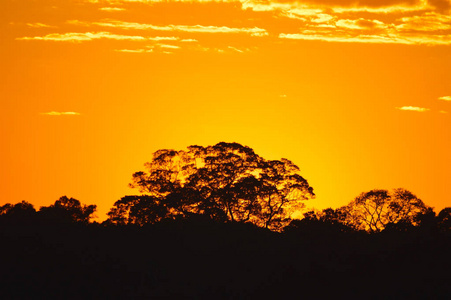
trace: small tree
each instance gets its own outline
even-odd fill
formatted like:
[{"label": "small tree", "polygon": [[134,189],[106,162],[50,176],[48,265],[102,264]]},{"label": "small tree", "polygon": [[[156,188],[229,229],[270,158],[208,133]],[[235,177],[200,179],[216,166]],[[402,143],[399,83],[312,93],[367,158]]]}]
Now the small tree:
[{"label": "small tree", "polygon": [[62,196],[51,205],[47,207],[44,206],[40,208],[39,213],[42,217],[53,221],[62,222],[69,222],[88,223],[93,216],[96,209],[96,205],[82,205],[79,200]]},{"label": "small tree", "polygon": [[128,224],[134,224],[141,225],[153,223],[160,221],[166,217],[168,213],[166,206],[161,204],[158,197],[147,195],[142,195],[140,196],[126,196],[115,202],[114,206],[108,214],[109,219],[112,223],[121,225]]},{"label": "small tree", "polygon": [[18,222],[20,223],[33,221],[36,214],[36,211],[34,207],[31,203],[24,201],[14,204],[8,203],[0,207],[0,218],[7,221],[12,222]]},{"label": "small tree", "polygon": [[336,209],[328,208],[321,211],[317,210],[311,210],[304,213],[302,219],[292,220],[289,225],[284,228],[284,232],[301,232],[314,235],[317,234],[332,233],[347,232],[351,232],[355,228],[353,228],[347,224],[346,219],[347,216],[345,211],[341,208]]},{"label": "small tree", "polygon": [[410,224],[414,226],[418,225],[417,215],[426,213],[428,208],[422,201],[409,191],[401,188],[391,191],[376,189],[363,193],[357,197],[350,204],[343,208],[346,213],[346,222],[351,226],[359,230],[365,230],[371,232],[378,232],[383,230],[389,224]]},{"label": "small tree", "polygon": [[451,232],[451,207],[447,207],[443,209],[442,209],[437,216],[437,226],[440,231],[447,232]]}]

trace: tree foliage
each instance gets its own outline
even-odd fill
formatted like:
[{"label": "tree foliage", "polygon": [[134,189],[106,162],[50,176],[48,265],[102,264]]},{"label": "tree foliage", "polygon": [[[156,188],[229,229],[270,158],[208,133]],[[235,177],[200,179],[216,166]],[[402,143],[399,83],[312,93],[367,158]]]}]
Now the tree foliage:
[{"label": "tree foliage", "polygon": [[12,221],[13,220],[19,222],[27,222],[32,221],[36,212],[34,207],[31,203],[24,201],[18,202],[20,203],[12,204],[8,203],[0,207],[0,217],[4,220]]},{"label": "tree foliage", "polygon": [[122,225],[127,224],[133,224],[142,225],[159,221],[167,217],[168,211],[165,205],[160,205],[159,198],[149,195],[143,195],[139,196],[126,196],[117,201],[108,214],[109,221],[114,224],[118,224]]},{"label": "tree foliage", "polygon": [[79,200],[73,198],[69,198],[66,196],[62,196],[53,204],[49,206],[44,206],[40,208],[39,213],[42,217],[52,221],[63,222],[69,222],[88,223],[93,216],[96,209],[96,205],[82,205]]},{"label": "tree foliage", "polygon": [[292,213],[303,207],[303,201],[314,197],[313,190],[308,183],[299,173],[299,168],[288,159],[274,160],[266,160],[255,153],[251,148],[235,143],[221,143],[209,147],[192,146],[180,151],[163,149],[154,153],[151,161],[145,164],[146,170],[133,173],[131,187],[136,188],[147,196],[127,196],[116,202],[109,214],[109,220],[114,223],[136,224],[153,223],[165,218],[201,214],[220,221],[228,221],[251,222],[259,226],[277,230],[288,224]]},{"label": "tree foliage", "polygon": [[307,233],[313,235],[321,235],[327,233],[351,232],[355,229],[347,224],[347,212],[342,208],[334,209],[330,208],[326,208],[321,211],[316,209],[310,210],[304,213],[302,219],[296,219],[291,221],[289,225],[284,228],[284,232],[300,232]]},{"label": "tree foliage", "polygon": [[445,207],[445,208],[441,210],[437,216],[437,226],[440,231],[449,232],[451,232],[451,207]]},{"label": "tree foliage", "polygon": [[386,228],[387,224],[410,225],[415,226],[419,224],[419,216],[428,212],[428,208],[422,201],[409,191],[401,188],[397,188],[390,192],[388,190],[376,189],[363,193],[357,197],[349,204],[341,209],[345,212],[346,216],[344,222],[355,229],[360,230],[365,230],[371,232],[379,232]]}]

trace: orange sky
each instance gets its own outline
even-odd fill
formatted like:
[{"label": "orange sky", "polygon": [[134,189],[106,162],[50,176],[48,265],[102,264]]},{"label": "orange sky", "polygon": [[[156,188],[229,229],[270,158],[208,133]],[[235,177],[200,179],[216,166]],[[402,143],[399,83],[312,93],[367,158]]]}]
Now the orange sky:
[{"label": "orange sky", "polygon": [[344,205],[361,193],[376,188],[407,188],[438,211],[451,204],[451,2],[447,0],[375,0],[236,1],[51,0],[2,0],[0,6],[0,95],[1,173],[0,205],[27,200],[36,206],[49,205],[64,194],[87,204],[97,204],[99,220],[105,219],[105,214],[117,199],[137,192],[127,187],[133,172],[141,170],[154,151],[165,148],[182,149],[194,144],[206,146],[222,141],[240,143],[251,147],[260,155],[268,159],[288,158],[297,164],[317,195],[308,205],[319,209]]}]

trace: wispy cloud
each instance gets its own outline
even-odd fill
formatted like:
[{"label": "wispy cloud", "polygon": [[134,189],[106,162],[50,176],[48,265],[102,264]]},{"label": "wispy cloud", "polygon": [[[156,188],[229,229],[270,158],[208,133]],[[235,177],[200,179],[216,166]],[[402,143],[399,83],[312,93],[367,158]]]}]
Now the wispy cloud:
[{"label": "wispy cloud", "polygon": [[167,49],[180,49],[180,46],[173,45],[163,44],[158,44],[159,47]]},{"label": "wispy cloud", "polygon": [[311,40],[331,42],[356,43],[366,43],[389,44],[421,45],[451,45],[451,35],[435,35],[423,36],[417,35],[404,36],[393,34],[386,35],[384,34],[353,34],[344,32],[342,33],[336,31],[328,32],[314,31],[312,30],[308,31],[306,30],[302,33],[287,34],[283,33],[279,34],[279,38],[284,39],[307,40]]},{"label": "wispy cloud", "polygon": [[439,112],[443,114],[447,114],[449,112],[442,110],[440,111]]},{"label": "wispy cloud", "polygon": [[177,41],[181,39],[179,37],[169,36],[164,37],[158,36],[154,37],[150,37],[147,39],[151,40],[156,41]]},{"label": "wispy cloud", "polygon": [[[188,49],[192,51],[200,51],[204,52],[211,51],[219,53],[239,53],[237,54],[248,52],[253,50],[247,48],[241,49],[231,46],[226,47],[228,48],[219,48],[205,47],[197,43],[182,44],[176,45],[165,44],[157,43],[152,45],[148,45],[143,48],[133,49],[119,49],[113,50],[117,52],[128,53],[153,53],[157,54],[159,53],[170,54],[174,54],[173,50],[184,49]],[[179,42],[183,42],[183,40],[179,40]]]},{"label": "wispy cloud", "polygon": [[[276,1],[244,0],[224,0],[220,2],[232,3],[241,2],[245,9],[250,8],[257,11],[268,11],[272,9],[274,10],[281,7],[288,6],[294,6],[298,5],[304,7],[322,7],[327,6],[337,8],[362,9],[373,10],[379,10],[402,9],[428,5],[427,1],[415,0],[381,0],[377,1],[371,0],[363,0],[359,1],[353,0],[308,0],[298,1],[294,0]],[[142,3],[151,5],[157,3],[162,3],[167,1],[165,0],[89,0],[85,0],[86,2],[95,3],[108,3],[110,4],[123,2],[126,3]],[[197,0],[196,2],[208,3],[209,2],[219,2],[218,0]],[[177,2],[186,2],[191,3],[195,1],[191,0],[177,0]],[[439,2],[441,0],[434,0],[435,2]],[[430,3],[434,1],[429,0]]]},{"label": "wispy cloud", "polygon": [[357,43],[395,43],[406,44],[409,42],[390,37],[384,37],[376,35],[370,35],[348,36],[343,36],[320,34],[308,32],[307,33],[297,34],[290,34],[280,33],[279,38],[285,39],[308,40],[314,40],[332,42],[344,42],[348,43],[352,42]]},{"label": "wispy cloud", "polygon": [[405,111],[410,111],[421,112],[425,112],[431,110],[427,108],[426,108],[411,106],[404,106],[402,107],[396,107],[397,109]]},{"label": "wispy cloud", "polygon": [[47,112],[41,113],[41,115],[56,116],[76,116],[81,114],[77,112],[62,112],[50,111],[52,112]]},{"label": "wispy cloud", "polygon": [[103,8],[99,8],[99,10],[104,11],[112,12],[125,11],[125,9],[124,8],[112,7],[101,7]]},{"label": "wispy cloud", "polygon": [[145,46],[145,48],[133,49],[118,49],[114,50],[117,52],[130,53],[173,53],[169,51],[172,50],[177,50],[181,48],[180,46],[174,45],[157,43],[157,44]]},{"label": "wispy cloud", "polygon": [[[325,7],[332,9],[336,13],[358,13],[362,12],[367,13],[379,13],[384,14],[423,11],[428,8],[430,9],[433,7],[425,0],[404,0],[390,1],[378,0],[380,1],[368,0],[359,1],[351,0],[310,0],[298,1],[294,0],[276,1],[246,0],[240,0],[243,9],[250,9],[256,12],[262,12],[273,11],[285,13],[295,13],[292,17],[296,18],[296,15],[308,15],[319,14],[323,12]],[[433,0],[436,1],[444,1],[442,0]]]},{"label": "wispy cloud", "polygon": [[[230,49],[236,52],[240,53],[244,53],[244,50],[239,49],[235,47],[229,46],[228,45],[228,49]],[[247,51],[249,50],[247,49],[246,49]]]},{"label": "wispy cloud", "polygon": [[423,31],[423,32],[451,30],[451,16],[443,15],[431,12],[428,12],[423,15],[415,16],[403,17],[398,20],[404,23],[397,26],[397,30],[410,31]]},{"label": "wispy cloud", "polygon": [[27,23],[27,26],[34,28],[55,28],[55,26],[47,25],[49,24],[37,23]]},{"label": "wispy cloud", "polygon": [[155,37],[148,37],[147,39],[151,41],[171,41],[188,42],[199,42],[195,39],[181,39],[180,37],[170,36],[157,36]]},{"label": "wispy cloud", "polygon": [[361,18],[357,19],[358,20],[341,19],[336,22],[336,27],[340,27],[349,29],[368,30],[374,29],[377,28],[384,28],[385,26],[386,25],[382,22],[377,20],[369,20]]},{"label": "wispy cloud", "polygon": [[[338,7],[329,6],[328,10],[318,10],[314,0],[307,0],[310,4],[294,4],[290,7],[282,6],[277,9],[279,17],[285,17],[301,21],[296,31],[279,33],[279,38],[298,40],[314,40],[331,42],[396,44],[415,45],[451,45],[451,16],[436,11],[424,1],[412,1],[411,6],[405,7],[399,4],[403,1],[383,1],[375,5],[370,5],[368,1],[368,6],[363,6],[362,0],[352,6],[340,5],[339,0],[330,0],[331,4],[335,1]],[[348,0],[340,2],[344,4]]]},{"label": "wispy cloud", "polygon": [[75,42],[91,41],[98,39],[103,39],[126,40],[131,40],[135,41],[146,40],[146,38],[139,36],[118,35],[107,32],[87,32],[85,33],[66,33],[62,34],[58,33],[53,33],[43,36],[27,37],[17,38],[17,40],[31,40],[52,41]]},{"label": "wispy cloud", "polygon": [[451,96],[445,96],[437,98],[440,100],[447,101],[451,101]]},{"label": "wispy cloud", "polygon": [[[370,0],[362,0],[358,1],[352,0],[304,0],[300,2],[305,5],[314,6],[324,6],[326,5],[330,7],[349,7],[353,8],[353,7],[376,8],[383,8],[395,6],[413,6],[421,4],[424,1],[414,0],[380,0],[376,1]],[[297,3],[299,1],[294,0],[287,0],[286,3]],[[254,2],[258,3],[262,1],[259,1],[254,0],[249,2]]]},{"label": "wispy cloud", "polygon": [[154,50],[150,48],[151,49],[118,49],[114,50],[117,52],[130,53],[150,53],[154,52]]},{"label": "wispy cloud", "polygon": [[256,27],[250,28],[239,28],[223,26],[215,26],[193,25],[169,25],[161,26],[157,25],[140,23],[130,22],[126,22],[114,20],[109,20],[102,22],[86,22],[75,20],[71,20],[67,22],[72,25],[93,26],[97,26],[104,27],[125,29],[144,30],[167,31],[178,31],[196,33],[245,33],[249,34],[253,36],[263,36],[268,35],[267,31],[264,29]]},{"label": "wispy cloud", "polygon": [[[117,16],[113,18],[67,20],[66,25],[87,27],[90,32],[86,33],[68,32],[53,33],[43,36],[30,36],[18,38],[22,40],[71,41],[77,42],[103,38],[121,40],[141,40],[146,39],[151,41],[176,40],[180,42],[192,41],[188,38],[183,40],[173,37],[143,37],[157,35],[161,32],[177,36],[185,33],[200,34],[239,34],[254,37],[278,37],[282,39],[335,42],[419,45],[451,45],[451,4],[450,0],[301,0],[272,0],[266,1],[254,0],[97,0],[80,0],[90,3],[89,7]],[[181,19],[171,18],[169,24],[156,18],[151,21],[134,20],[127,12],[127,20],[119,20],[122,11],[132,12],[136,10],[160,11],[167,5],[169,10],[178,5],[182,6],[187,4],[194,5],[207,5],[223,6],[230,10],[230,3],[237,4],[232,9],[245,11],[246,18],[235,23],[222,24],[215,20],[211,20],[205,26],[206,18],[201,22],[184,25],[177,22]],[[53,27],[42,23],[27,23],[29,27],[40,28]],[[124,35],[124,31],[131,31],[135,32],[138,30],[146,31],[146,35],[139,33]],[[109,31],[112,33],[100,32],[93,31]]]}]

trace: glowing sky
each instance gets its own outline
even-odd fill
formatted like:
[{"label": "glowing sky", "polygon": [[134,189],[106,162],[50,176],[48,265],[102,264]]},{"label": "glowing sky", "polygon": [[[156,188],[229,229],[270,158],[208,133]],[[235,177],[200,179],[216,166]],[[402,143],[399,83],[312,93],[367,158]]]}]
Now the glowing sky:
[{"label": "glowing sky", "polygon": [[222,141],[240,143],[251,147],[260,155],[268,159],[288,158],[297,164],[317,195],[308,205],[315,208],[337,207],[348,203],[361,193],[375,188],[406,188],[437,210],[451,205],[451,0],[398,0],[210,1],[78,0],[2,0],[0,6],[1,171],[0,204],[28,201],[37,206],[48,205],[64,195],[98,206],[99,220],[121,196],[138,193],[127,187],[133,172],[141,170],[154,151],[165,148],[181,150],[192,144],[207,146]]}]

